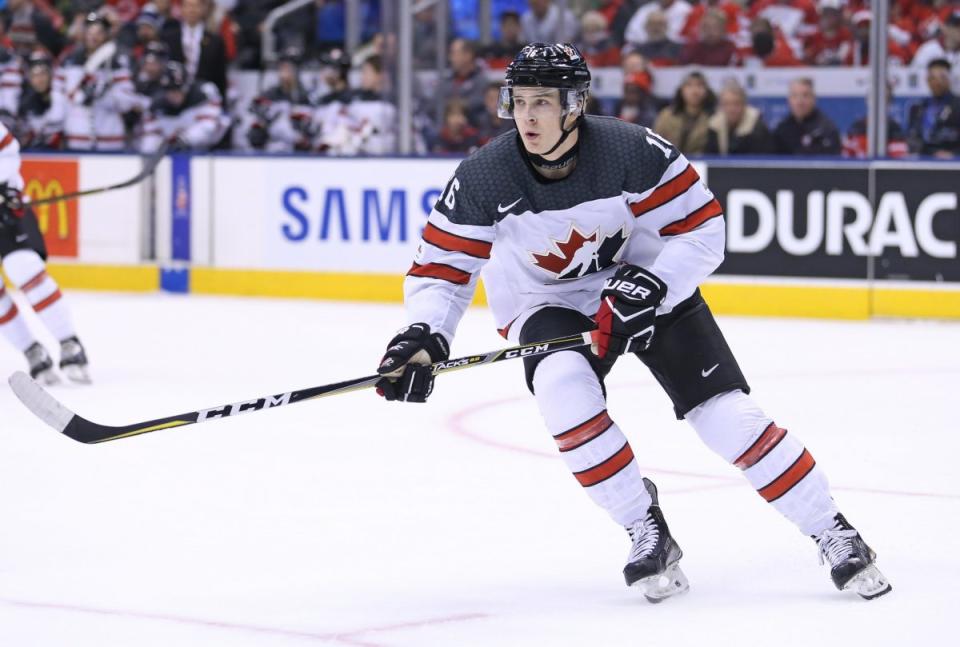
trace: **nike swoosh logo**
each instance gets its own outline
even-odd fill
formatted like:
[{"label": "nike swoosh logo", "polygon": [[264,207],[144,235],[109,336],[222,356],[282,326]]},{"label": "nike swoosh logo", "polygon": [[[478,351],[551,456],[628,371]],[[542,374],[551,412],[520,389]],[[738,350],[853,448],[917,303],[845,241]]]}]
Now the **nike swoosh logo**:
[{"label": "nike swoosh logo", "polygon": [[708,377],[718,368],[719,364],[715,364],[714,366],[706,370],[701,370],[701,374],[703,378],[707,378]]},{"label": "nike swoosh logo", "polygon": [[509,211],[513,207],[519,203],[523,198],[521,198],[516,200],[516,201],[505,207],[504,207],[498,203],[498,207],[497,208],[499,213],[505,213]]}]

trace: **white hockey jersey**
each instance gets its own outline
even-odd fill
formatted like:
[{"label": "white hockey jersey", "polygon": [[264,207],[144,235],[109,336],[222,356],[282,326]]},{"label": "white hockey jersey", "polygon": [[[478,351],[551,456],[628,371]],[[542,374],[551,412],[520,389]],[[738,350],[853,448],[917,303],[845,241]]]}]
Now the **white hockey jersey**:
[{"label": "white hockey jersey", "polygon": [[596,312],[603,283],[621,261],[648,268],[668,285],[668,296],[657,312],[662,315],[693,294],[699,285],[722,262],[725,236],[721,207],[686,158],[675,147],[645,128],[607,117],[587,116],[581,126],[577,165],[569,177],[551,182],[532,169],[515,131],[500,136],[462,162],[430,214],[415,261],[405,281],[405,300],[409,322],[425,322],[452,341],[460,317],[470,302],[481,270],[491,309],[502,335],[516,342],[523,322],[544,305],[567,307],[592,317]]},{"label": "white hockey jersey", "polygon": [[212,83],[194,84],[189,87],[182,105],[177,106],[167,103],[163,96],[154,101],[144,118],[142,136],[139,147],[141,153],[151,153],[159,150],[164,141],[171,142],[176,140],[193,150],[206,150],[216,145],[223,136],[229,126],[229,118],[223,114],[220,93]]},{"label": "white hockey jersey", "polygon": [[[64,132],[67,148],[82,150],[122,150],[126,144],[125,127],[122,115],[139,104],[133,85],[127,56],[116,54],[99,63],[98,50],[90,58],[82,51],[67,58],[54,76],[54,93],[59,94],[65,108]],[[111,43],[106,43],[101,48],[111,48]]]},{"label": "white hockey jersey", "polygon": [[6,184],[22,191],[24,186],[24,182],[20,173],[21,160],[19,143],[7,127],[0,123],[0,184]]}]

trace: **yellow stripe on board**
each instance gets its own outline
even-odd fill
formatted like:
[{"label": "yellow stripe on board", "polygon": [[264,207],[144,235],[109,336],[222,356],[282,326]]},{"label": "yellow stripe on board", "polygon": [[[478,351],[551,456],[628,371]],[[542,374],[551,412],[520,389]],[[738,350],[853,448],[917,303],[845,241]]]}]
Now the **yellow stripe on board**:
[{"label": "yellow stripe on board", "polygon": [[960,319],[960,290],[929,290],[902,288],[878,288],[873,291],[873,312],[875,316],[940,318],[953,319]]},{"label": "yellow stripe on board", "polygon": [[700,288],[712,311],[718,314],[735,315],[829,318],[836,319],[867,319],[870,315],[870,289],[866,286],[813,286],[710,282]]},{"label": "yellow stripe on board", "polygon": [[[203,267],[193,267],[190,272],[190,289],[191,293],[208,294],[309,298],[332,300],[387,302],[403,302],[403,276],[387,274],[342,273],[226,269]],[[474,305],[486,305],[485,293],[480,285],[473,301]]]},{"label": "yellow stripe on board", "polygon": [[[960,319],[960,289],[928,289],[905,286],[868,288],[867,284],[835,285],[814,284],[729,282],[717,278],[701,287],[705,298],[716,314],[841,319],[866,319],[872,316]],[[403,276],[380,274],[226,269],[194,266],[190,271],[190,293],[206,294],[399,303],[403,298]],[[159,268],[153,265],[92,265],[52,262],[48,266],[50,272],[63,288],[129,291],[156,291],[159,286]],[[478,288],[473,305],[487,305],[482,283]]]},{"label": "yellow stripe on board", "polygon": [[49,272],[61,287],[69,289],[83,289],[129,291],[157,291],[160,283],[158,266],[152,265],[93,265],[49,262],[47,266]]}]

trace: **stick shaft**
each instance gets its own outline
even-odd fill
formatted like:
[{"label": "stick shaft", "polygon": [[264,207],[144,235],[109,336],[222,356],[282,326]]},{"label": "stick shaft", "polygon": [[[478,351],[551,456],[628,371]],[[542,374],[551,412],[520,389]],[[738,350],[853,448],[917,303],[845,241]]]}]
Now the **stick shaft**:
[{"label": "stick shaft", "polygon": [[[372,375],[336,383],[312,387],[199,410],[172,416],[120,426],[111,426],[95,423],[71,412],[34,381],[22,373],[15,373],[10,379],[11,387],[20,400],[37,416],[72,439],[89,444],[104,442],[213,420],[341,394],[372,387],[379,381],[380,375]],[[591,343],[590,332],[567,337],[521,345],[481,354],[466,356],[432,364],[434,376],[467,368],[519,358],[539,356],[585,346]]]}]

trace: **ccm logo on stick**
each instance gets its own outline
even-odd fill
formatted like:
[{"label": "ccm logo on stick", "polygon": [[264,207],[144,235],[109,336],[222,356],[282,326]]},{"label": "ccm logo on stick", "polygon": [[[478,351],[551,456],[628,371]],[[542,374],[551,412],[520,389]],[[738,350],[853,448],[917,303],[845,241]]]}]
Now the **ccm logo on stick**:
[{"label": "ccm logo on stick", "polygon": [[199,413],[197,423],[212,418],[220,418],[273,407],[289,404],[291,393],[285,393],[276,396],[272,396],[255,400],[230,404],[223,407],[211,409],[201,410]]},{"label": "ccm logo on stick", "polygon": [[549,349],[550,345],[548,344],[543,344],[532,347],[528,347],[521,349],[509,351],[505,353],[505,358],[512,358],[521,357],[545,351]]}]

